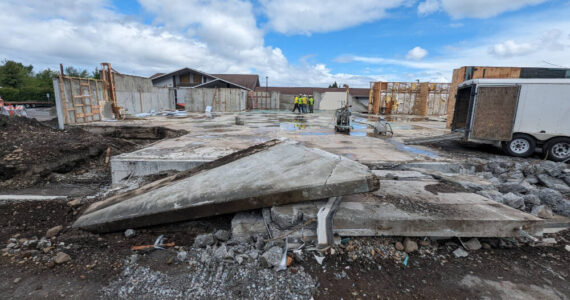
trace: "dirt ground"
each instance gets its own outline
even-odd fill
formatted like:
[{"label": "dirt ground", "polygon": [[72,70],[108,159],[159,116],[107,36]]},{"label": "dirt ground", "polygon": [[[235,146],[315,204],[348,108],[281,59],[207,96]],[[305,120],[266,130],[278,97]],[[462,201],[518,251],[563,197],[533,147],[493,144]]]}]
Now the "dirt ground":
[{"label": "dirt ground", "polygon": [[[109,298],[103,291],[124,277],[124,269],[135,253],[130,246],[153,244],[159,235],[164,235],[166,242],[174,242],[177,247],[138,253],[138,265],[173,277],[188,276],[188,266],[176,261],[178,250],[191,248],[198,234],[211,233],[219,229],[230,229],[231,215],[137,230],[136,237],[126,238],[123,233],[94,234],[71,228],[72,224],[91,203],[100,199],[92,196],[110,187],[109,165],[105,163],[107,148],[112,155],[137,149],[153,139],[136,140],[140,133],[129,131],[113,132],[104,136],[76,128],[63,131],[57,131],[37,121],[18,118],[13,122],[0,115],[0,189],[2,193],[55,195],[59,193],[81,200],[80,204],[67,201],[32,201],[0,204],[0,260],[0,299],[92,299]],[[556,239],[555,245],[520,244],[509,240],[482,239],[490,248],[469,252],[467,257],[455,257],[453,253],[462,243],[457,239],[433,241],[420,246],[419,250],[406,255],[386,255],[379,249],[387,245],[391,246],[404,238],[358,238],[336,247],[334,254],[328,253],[322,265],[310,256],[303,261],[295,261],[286,272],[293,274],[303,268],[317,283],[316,291],[312,292],[314,299],[463,299],[467,298],[538,299],[570,299],[570,252],[564,248],[570,244],[570,230],[547,236]],[[501,155],[497,150],[483,146],[465,148],[450,142],[432,146],[466,158],[471,157]],[[433,193],[461,190],[457,186],[445,183],[427,187]],[[54,237],[43,240],[50,246],[36,247],[48,230],[61,225],[63,229]],[[70,261],[59,264],[54,263],[54,258],[60,251],[69,254]],[[36,241],[30,246],[22,246],[31,241]],[[159,283],[168,286],[169,281]]]},{"label": "dirt ground", "polygon": [[[309,256],[303,263],[295,262],[287,272],[295,272],[300,266],[318,281],[317,290],[313,295],[315,299],[434,299],[481,298],[485,297],[509,299],[515,294],[527,298],[566,299],[570,298],[570,287],[568,283],[570,256],[564,246],[570,244],[570,230],[556,235],[557,245],[535,247],[530,245],[512,246],[508,243],[502,245],[498,240],[488,241],[494,247],[471,252],[468,257],[456,258],[452,253],[459,245],[459,240],[446,240],[430,243],[428,252],[409,253],[407,267],[400,258],[384,257],[379,250],[373,255],[366,254],[363,246],[342,246],[332,255],[327,255],[322,266]],[[168,241],[189,248],[197,234],[211,232],[217,229],[229,229],[230,217],[226,216],[138,230],[135,238],[125,238],[121,232],[99,235],[68,228],[86,206],[72,207],[65,201],[44,201],[0,205],[0,243],[4,248],[11,238],[19,239],[45,236],[46,230],[58,225],[63,225],[63,231],[51,240],[53,247],[46,252],[33,249],[29,250],[22,249],[15,255],[4,253],[0,257],[0,276],[5,279],[0,283],[0,298],[5,299],[71,298],[76,299],[94,299],[102,297],[101,289],[120,276],[126,261],[134,252],[130,246],[151,244],[162,233]],[[141,254],[140,264],[165,274],[180,274],[184,270],[180,264],[175,263],[176,249],[166,249]],[[361,238],[352,240],[363,242],[356,245],[371,243],[375,245],[393,243],[393,238]],[[53,264],[48,260],[60,251],[70,254],[71,261],[63,264]]]}]

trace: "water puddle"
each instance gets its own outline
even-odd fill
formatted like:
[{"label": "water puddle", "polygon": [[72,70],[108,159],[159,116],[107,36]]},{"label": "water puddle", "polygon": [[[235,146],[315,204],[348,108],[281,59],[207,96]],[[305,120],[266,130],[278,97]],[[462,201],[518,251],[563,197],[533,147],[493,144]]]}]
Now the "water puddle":
[{"label": "water puddle", "polygon": [[422,149],[417,148],[412,146],[404,145],[404,144],[393,139],[386,140],[396,146],[399,150],[402,150],[410,153],[428,156],[428,157],[433,158],[437,158],[440,157],[436,154],[430,151]]}]

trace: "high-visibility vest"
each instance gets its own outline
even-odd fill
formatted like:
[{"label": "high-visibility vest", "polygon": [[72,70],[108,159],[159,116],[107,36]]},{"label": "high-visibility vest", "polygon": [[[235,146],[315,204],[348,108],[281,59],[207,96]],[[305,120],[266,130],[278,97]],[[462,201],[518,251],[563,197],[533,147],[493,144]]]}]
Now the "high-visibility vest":
[{"label": "high-visibility vest", "polygon": [[307,99],[308,98],[304,97],[301,99],[303,100],[303,104],[307,104]]},{"label": "high-visibility vest", "polygon": [[314,104],[314,100],[311,96],[309,99],[309,104],[312,105]]},{"label": "high-visibility vest", "polygon": [[294,104],[299,104],[299,98],[296,96],[294,99]]}]

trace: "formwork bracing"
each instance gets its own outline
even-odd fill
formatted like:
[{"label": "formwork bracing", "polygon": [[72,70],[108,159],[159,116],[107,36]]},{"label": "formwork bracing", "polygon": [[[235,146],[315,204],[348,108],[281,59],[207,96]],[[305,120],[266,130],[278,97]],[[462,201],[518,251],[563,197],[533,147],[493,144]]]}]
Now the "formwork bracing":
[{"label": "formwork bracing", "polygon": [[444,115],[446,112],[450,83],[408,82],[372,82],[371,88],[368,111],[375,114],[399,114],[422,115]]}]

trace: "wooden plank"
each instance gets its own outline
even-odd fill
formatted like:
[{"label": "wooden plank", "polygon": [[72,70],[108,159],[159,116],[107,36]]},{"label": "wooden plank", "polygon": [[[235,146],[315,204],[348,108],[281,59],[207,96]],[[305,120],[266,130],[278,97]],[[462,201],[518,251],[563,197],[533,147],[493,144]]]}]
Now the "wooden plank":
[{"label": "wooden plank", "polygon": [[65,93],[63,71],[63,66],[64,65],[60,64],[59,83],[60,95],[62,110],[64,113],[64,122],[65,124],[69,124],[69,118],[67,110],[66,100]]},{"label": "wooden plank", "polygon": [[519,91],[519,86],[501,86],[499,87],[478,87],[476,105],[474,112],[474,119],[472,131],[472,138],[499,141],[507,141],[511,139],[518,101]]}]

